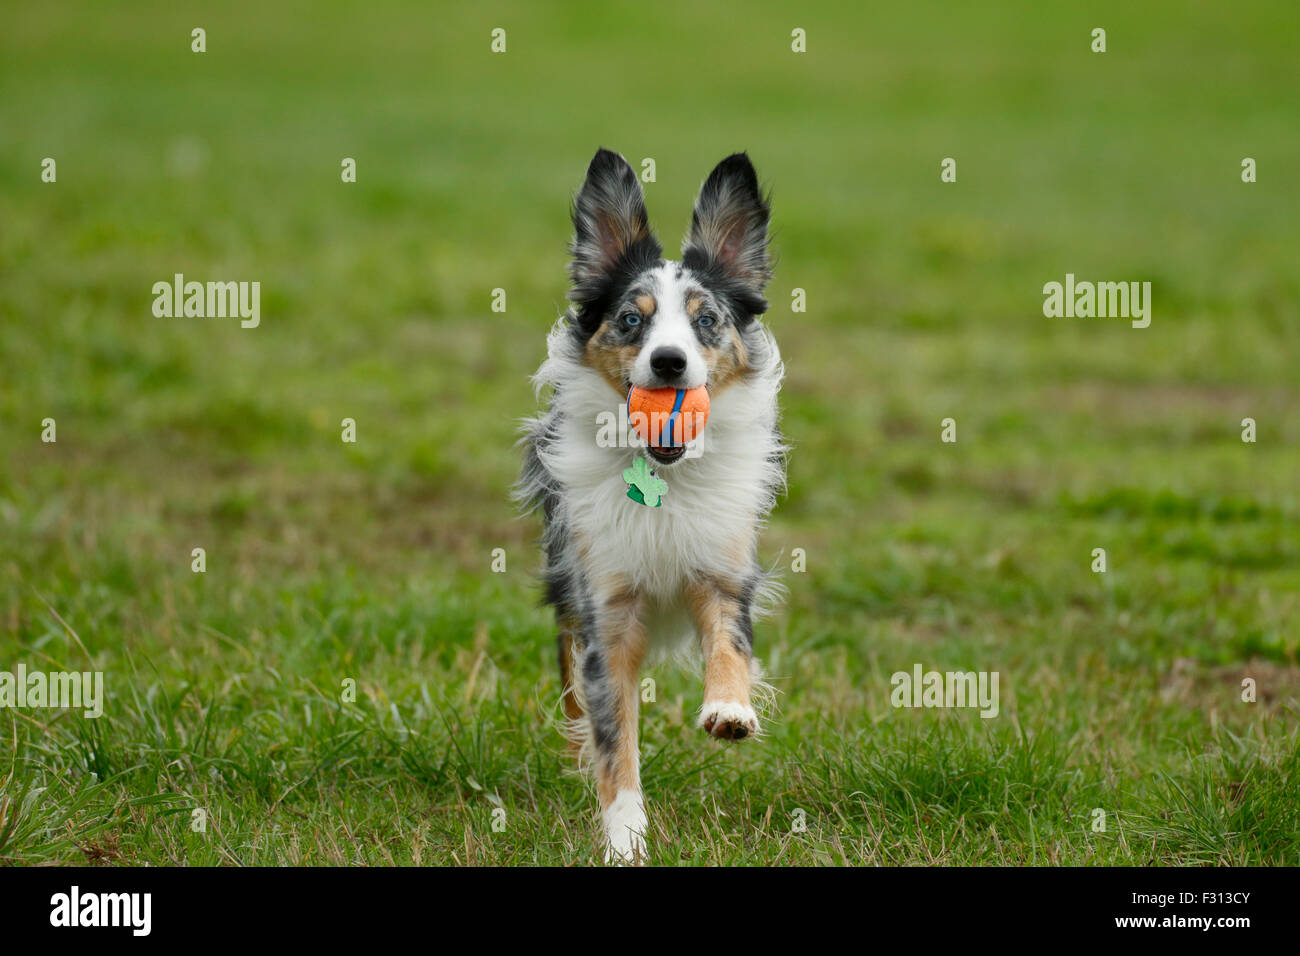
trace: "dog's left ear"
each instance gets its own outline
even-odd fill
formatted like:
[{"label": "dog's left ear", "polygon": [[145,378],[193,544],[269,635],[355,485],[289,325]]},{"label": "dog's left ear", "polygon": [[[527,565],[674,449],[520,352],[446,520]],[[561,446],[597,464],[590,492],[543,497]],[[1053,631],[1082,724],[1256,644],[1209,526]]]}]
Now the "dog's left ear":
[{"label": "dog's left ear", "polygon": [[768,247],[769,237],[770,205],[760,191],[756,172],[746,153],[735,153],[719,163],[703,184],[695,205],[690,231],[683,247],[683,263],[693,269],[720,272],[724,278],[744,284],[759,294],[771,277]]}]

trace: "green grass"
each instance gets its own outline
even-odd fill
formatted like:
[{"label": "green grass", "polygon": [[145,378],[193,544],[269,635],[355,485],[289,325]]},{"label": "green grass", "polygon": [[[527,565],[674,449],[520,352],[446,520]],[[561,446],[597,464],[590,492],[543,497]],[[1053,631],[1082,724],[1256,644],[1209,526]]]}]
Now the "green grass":
[{"label": "green grass", "polygon": [[[0,862],[175,864],[583,864],[599,860],[594,796],[562,751],[550,615],[537,607],[535,521],[512,513],[515,421],[534,407],[529,379],[563,300],[567,202],[597,144],[658,162],[647,204],[668,246],[684,229],[695,188],[717,158],[745,147],[775,191],[777,266],[770,319],[788,362],[784,425],[793,444],[790,490],[765,536],[764,555],[788,568],[793,548],[807,551],[807,573],[786,573],[789,603],[757,636],[780,697],[766,740],[724,747],[694,730],[699,680],[663,669],[641,727],[656,864],[1299,864],[1300,300],[1293,4],[1100,3],[1085,15],[1027,2],[791,12],[788,5],[667,3],[545,10],[539,5],[267,5],[46,4],[9,15],[0,47],[0,669],[102,669],[109,699],[99,721],[58,710],[0,710]],[[1000,672],[1001,715],[891,709],[889,675],[914,665]],[[1064,276],[1153,281],[1153,324],[1043,318],[1041,287]],[[154,319],[150,286],[173,275],[263,282],[261,328],[218,319]],[[341,157],[358,159],[359,183],[339,183]],[[1109,53],[1088,52],[1092,27],[1107,27]],[[188,52],[192,27],[208,29],[208,53]],[[792,27],[808,29],[809,53],[789,52]],[[958,158],[958,183],[938,181],[944,156]],[[495,26],[508,29],[508,53],[488,53]],[[944,417],[958,419],[958,443],[939,443]],[[357,445],[338,440],[343,417],[358,421]],[[1259,161],[1258,183],[1239,180],[1243,156]],[[44,156],[57,158],[58,183],[39,182]],[[791,313],[791,289],[807,289],[808,313]],[[1258,420],[1259,442],[1239,441],[1245,416]],[[1107,549],[1108,573],[1090,573],[1094,547]],[[39,441],[43,418],[57,419],[57,444]],[[507,551],[507,573],[489,573],[494,547]],[[1258,680],[1258,702],[1239,700],[1245,676]],[[508,312],[489,311],[495,287],[508,290]],[[191,573],[191,549],[202,546],[208,572]]]}]

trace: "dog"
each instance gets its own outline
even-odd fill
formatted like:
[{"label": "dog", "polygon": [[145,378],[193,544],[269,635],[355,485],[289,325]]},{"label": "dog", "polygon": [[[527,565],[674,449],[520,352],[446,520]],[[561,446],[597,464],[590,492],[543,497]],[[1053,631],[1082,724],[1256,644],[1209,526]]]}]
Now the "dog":
[{"label": "dog", "polygon": [[[722,159],[701,186],[680,261],[668,261],[651,230],[640,181],[622,155],[600,148],[572,205],[570,306],[547,336],[548,356],[533,378],[538,398],[550,387],[546,409],[524,423],[524,463],[516,494],[527,511],[542,511],[545,598],[556,614],[564,711],[577,748],[589,758],[602,811],[606,863],[645,862],[647,820],[640,782],[638,749],[639,671],[646,659],[686,649],[703,658],[704,692],[697,725],[715,738],[737,741],[761,732],[752,697],[764,686],[753,646],[753,621],[779,597],[779,585],[757,560],[757,535],[785,486],[787,449],[779,427],[777,398],[784,371],[776,341],[760,319],[769,307],[763,293],[772,269],[769,247],[770,197],[761,192],[754,167],[745,152]],[[620,413],[631,388],[708,389],[708,427],[684,447],[601,441],[598,423]],[[667,487],[656,508],[631,496],[625,473],[641,456]]]}]

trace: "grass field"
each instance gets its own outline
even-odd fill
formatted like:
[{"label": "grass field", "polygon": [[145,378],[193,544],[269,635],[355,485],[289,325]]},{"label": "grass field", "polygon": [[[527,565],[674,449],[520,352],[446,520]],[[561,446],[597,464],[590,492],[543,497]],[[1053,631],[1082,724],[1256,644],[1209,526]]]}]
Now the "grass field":
[{"label": "grass field", "polygon": [[[568,200],[598,144],[657,164],[646,198],[664,245],[675,248],[701,178],[726,153],[746,148],[773,189],[778,265],[769,320],[786,354],[790,487],[765,536],[764,557],[787,568],[788,604],[756,637],[780,697],[765,740],[726,747],[694,730],[699,680],[664,669],[641,721],[654,864],[1300,864],[1300,316],[1296,8],[1290,3],[1103,3],[1071,13],[1041,3],[832,5],[801,13],[784,4],[366,4],[44,4],[7,11],[0,34],[0,670],[103,670],[105,716],[50,709],[0,709],[0,862],[171,864],[585,864],[600,861],[594,794],[562,752],[552,620],[538,605],[536,523],[512,511],[516,420],[535,408],[529,378],[564,299]],[[889,675],[919,663],[930,669],[998,671],[1001,714],[891,708]],[[153,317],[151,285],[173,277],[261,281],[261,322]],[[1042,284],[1078,278],[1153,282],[1152,323],[1043,317]],[[357,159],[358,182],[340,182],[341,158]],[[507,53],[489,52],[492,28],[507,29]],[[939,181],[944,156],[958,160],[957,183]],[[189,51],[193,27],[207,29],[207,53]],[[940,443],[940,420],[952,416],[959,441]],[[1258,161],[1258,183],[1241,182],[1242,158]],[[57,160],[57,183],[41,182],[42,158]],[[807,29],[807,53],[791,52],[793,28]],[[491,312],[492,289],[507,289],[507,312]],[[791,312],[792,289],[806,289],[808,312]],[[1244,417],[1257,420],[1258,442],[1240,440]],[[788,572],[794,548],[807,553],[806,573]],[[1257,680],[1258,700],[1241,701],[1242,678]],[[206,573],[191,572],[193,548],[206,549]],[[1100,25],[1108,52],[1088,49]]]}]

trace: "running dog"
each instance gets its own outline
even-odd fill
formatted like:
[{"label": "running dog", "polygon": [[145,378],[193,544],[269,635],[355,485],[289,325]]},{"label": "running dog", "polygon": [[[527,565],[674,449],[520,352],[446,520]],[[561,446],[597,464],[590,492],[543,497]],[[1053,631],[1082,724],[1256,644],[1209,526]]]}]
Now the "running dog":
[{"label": "running dog", "polygon": [[[666,260],[651,230],[640,181],[623,156],[601,148],[592,160],[572,208],[571,306],[548,335],[548,356],[534,377],[539,398],[550,387],[546,411],[525,423],[525,461],[517,493],[525,508],[542,510],[545,598],[556,613],[565,713],[593,767],[603,818],[607,863],[643,863],[647,825],[638,764],[639,670],[649,655],[689,647],[704,658],[704,690],[698,725],[715,739],[740,740],[760,733],[751,693],[764,687],[753,649],[753,621],[776,596],[777,586],[757,560],[757,537],[785,482],[786,449],[778,425],[777,397],[784,370],[775,340],[760,319],[769,307],[762,293],[770,277],[769,206],[747,154],[733,154],[718,164],[701,187],[679,261]],[[685,447],[610,440],[600,424],[621,413],[631,388],[709,389],[708,427]],[[634,465],[666,487],[656,507],[628,493]]]}]

